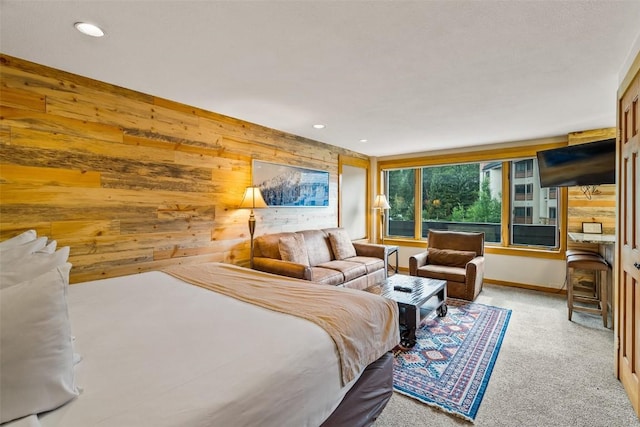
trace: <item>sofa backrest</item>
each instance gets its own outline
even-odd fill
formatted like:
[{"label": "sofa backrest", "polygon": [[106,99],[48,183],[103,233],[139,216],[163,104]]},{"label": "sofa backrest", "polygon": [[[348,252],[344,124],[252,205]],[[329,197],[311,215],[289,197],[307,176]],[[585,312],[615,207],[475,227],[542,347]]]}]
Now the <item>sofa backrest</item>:
[{"label": "sofa backrest", "polygon": [[285,232],[263,235],[255,238],[254,243],[254,257],[263,257],[275,259],[282,259],[280,254],[279,245],[279,241],[281,237],[290,236],[297,234],[303,234],[309,258],[309,265],[314,266],[333,260],[334,258],[327,232],[324,230],[306,230],[295,232]]},{"label": "sofa backrest", "polygon": [[308,253],[309,263],[312,267],[333,260],[334,258],[329,239],[324,230],[304,230],[297,233],[303,234]]},{"label": "sofa backrest", "polygon": [[484,252],[484,232],[469,232],[447,231],[429,230],[428,237],[428,246],[437,249],[449,249],[463,251],[475,251],[478,256],[483,256]]}]

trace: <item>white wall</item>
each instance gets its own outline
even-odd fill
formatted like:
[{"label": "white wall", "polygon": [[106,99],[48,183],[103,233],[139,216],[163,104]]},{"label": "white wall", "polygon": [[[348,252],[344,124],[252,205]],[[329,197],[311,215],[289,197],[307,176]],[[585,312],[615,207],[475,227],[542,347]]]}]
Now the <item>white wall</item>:
[{"label": "white wall", "polygon": [[341,200],[340,223],[347,231],[350,237],[355,240],[367,237],[366,223],[367,181],[366,169],[346,165],[342,165],[341,190],[340,196]]},{"label": "white wall", "polygon": [[618,78],[618,87],[620,85],[629,71],[637,55],[640,54],[640,32],[639,32],[630,48],[629,52],[625,61],[622,65]]}]

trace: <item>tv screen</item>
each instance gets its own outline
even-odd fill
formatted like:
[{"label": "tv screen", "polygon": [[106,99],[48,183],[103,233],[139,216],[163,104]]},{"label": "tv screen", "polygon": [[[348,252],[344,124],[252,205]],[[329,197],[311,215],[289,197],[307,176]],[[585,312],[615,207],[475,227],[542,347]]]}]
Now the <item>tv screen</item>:
[{"label": "tv screen", "polygon": [[615,163],[616,139],[610,139],[537,152],[540,183],[540,187],[571,186],[583,186],[615,183]]}]

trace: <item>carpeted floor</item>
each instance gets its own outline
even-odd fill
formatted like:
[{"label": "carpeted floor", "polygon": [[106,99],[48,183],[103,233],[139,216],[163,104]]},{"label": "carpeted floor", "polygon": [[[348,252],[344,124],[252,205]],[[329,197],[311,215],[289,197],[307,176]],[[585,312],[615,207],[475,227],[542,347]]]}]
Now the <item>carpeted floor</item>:
[{"label": "carpeted floor", "polygon": [[565,296],[498,286],[486,285],[476,302],[513,310],[506,336],[474,424],[444,413],[396,392],[376,423],[374,427],[401,426],[514,426],[561,427],[565,426],[640,427],[640,422],[634,412],[621,384],[614,376],[613,330],[603,328],[600,316],[574,312],[572,323],[567,320],[566,300]]}]

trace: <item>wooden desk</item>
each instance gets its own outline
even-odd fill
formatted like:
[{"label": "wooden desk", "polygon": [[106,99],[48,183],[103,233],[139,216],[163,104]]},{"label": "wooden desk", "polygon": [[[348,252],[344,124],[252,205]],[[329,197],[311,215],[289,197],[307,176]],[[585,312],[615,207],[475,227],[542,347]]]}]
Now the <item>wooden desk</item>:
[{"label": "wooden desk", "polygon": [[570,239],[574,242],[579,243],[587,243],[603,245],[615,245],[615,235],[607,234],[596,234],[573,232],[569,232],[568,235]]}]

